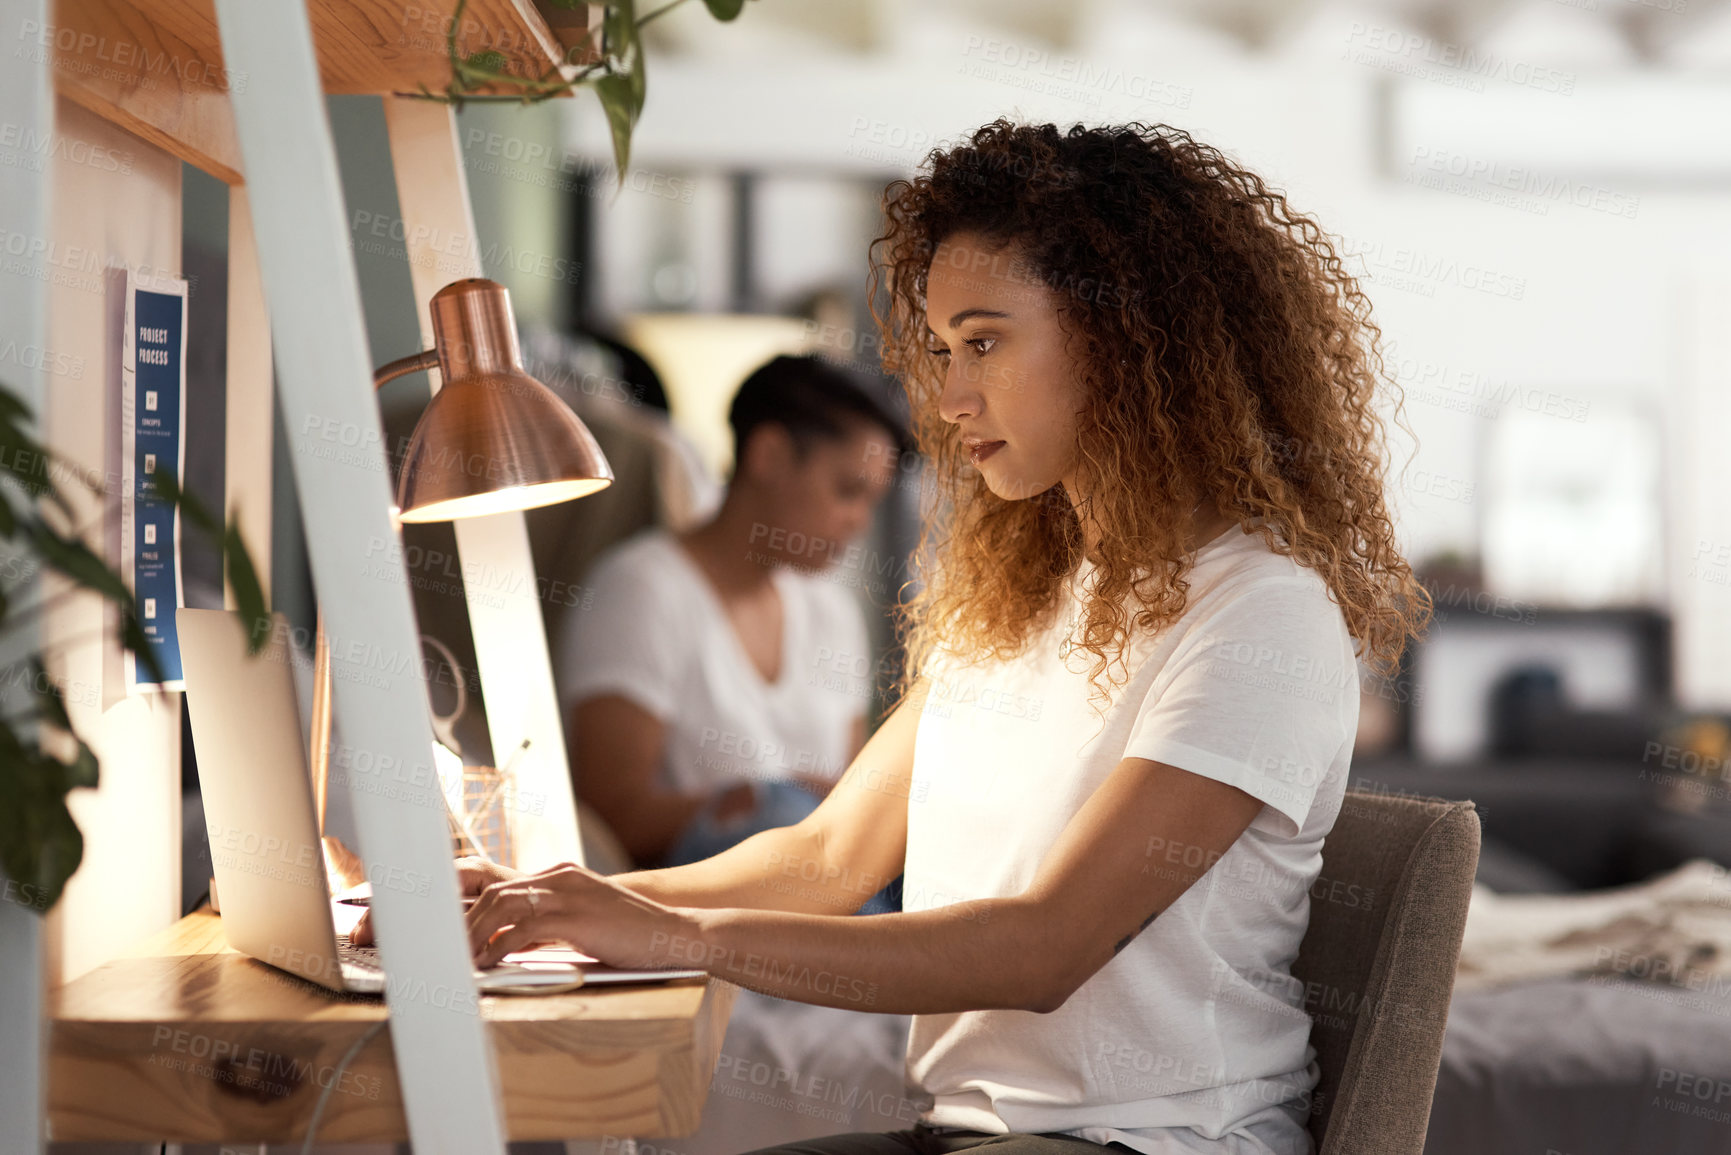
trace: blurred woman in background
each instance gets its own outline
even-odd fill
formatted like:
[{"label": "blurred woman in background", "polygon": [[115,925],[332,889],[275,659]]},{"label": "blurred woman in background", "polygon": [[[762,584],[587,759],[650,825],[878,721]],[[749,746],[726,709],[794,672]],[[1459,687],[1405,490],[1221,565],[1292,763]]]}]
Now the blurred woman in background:
[{"label": "blurred woman in background", "polygon": [[869,663],[866,622],[853,590],[864,568],[850,544],[863,533],[889,484],[908,436],[847,370],[812,356],[778,356],[749,375],[730,405],[736,462],[721,506],[711,519],[679,535],[659,528],[640,533],[604,553],[584,580],[592,593],[568,628],[559,681],[571,722],[574,774],[579,796],[603,818],[638,864],[672,865],[705,858],[762,829],[794,824],[808,815],[863,744],[872,680],[851,676]]}]

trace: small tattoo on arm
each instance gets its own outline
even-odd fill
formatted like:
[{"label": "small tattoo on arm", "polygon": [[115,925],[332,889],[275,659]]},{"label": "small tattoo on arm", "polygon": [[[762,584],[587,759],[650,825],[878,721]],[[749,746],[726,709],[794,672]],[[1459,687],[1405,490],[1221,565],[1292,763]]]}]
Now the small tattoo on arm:
[{"label": "small tattoo on arm", "polygon": [[1150,925],[1157,916],[1158,912],[1150,914],[1135,931],[1121,939],[1113,948],[1114,955],[1122,951],[1133,939]]}]

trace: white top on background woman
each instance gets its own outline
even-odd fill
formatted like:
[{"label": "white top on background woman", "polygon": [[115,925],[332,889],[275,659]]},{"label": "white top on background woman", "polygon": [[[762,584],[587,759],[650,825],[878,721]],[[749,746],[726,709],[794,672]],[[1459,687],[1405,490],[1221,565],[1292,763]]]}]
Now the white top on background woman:
[{"label": "white top on background woman", "polygon": [[570,723],[573,772],[580,798],[606,821],[638,865],[675,865],[707,857],[757,831],[798,822],[812,811],[865,741],[865,711],[874,692],[866,621],[853,589],[873,573],[855,542],[891,483],[907,434],[850,371],[813,355],[779,355],[749,373],[729,406],[736,455],[723,500],[712,518],[679,534],[654,528],[615,545],[587,573],[583,608],[567,616],[559,650],[559,689]]}]

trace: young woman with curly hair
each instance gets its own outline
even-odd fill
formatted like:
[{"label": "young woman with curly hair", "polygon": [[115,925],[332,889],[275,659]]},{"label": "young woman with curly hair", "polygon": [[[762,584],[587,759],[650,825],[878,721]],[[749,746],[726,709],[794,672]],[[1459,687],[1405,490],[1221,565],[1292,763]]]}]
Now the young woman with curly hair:
[{"label": "young woman with curly hair", "polygon": [[[1341,803],[1356,727],[1360,662],[1388,666],[1423,622],[1428,603],[1399,552],[1383,494],[1384,452],[1376,406],[1381,368],[1367,302],[1318,225],[1221,153],[1163,125],[1060,129],[996,121],[886,191],[887,231],[872,245],[887,368],[903,378],[934,493],[908,625],[910,663],[897,702],[823,805],[797,826],[767,831],[699,864],[603,878],[574,866],[518,877],[466,866],[472,938],[482,965],[535,940],[567,940],[614,964],[690,966],[789,1000],[913,1015],[906,1070],[925,1108],[913,1129],[809,1140],[780,1150],[843,1155],[938,1155],[985,1144],[1012,1155],[1115,1144],[1141,1152],[1308,1153],[1305,1120],[1317,1075],[1301,984],[1291,976],[1324,843]],[[895,875],[905,875],[902,913],[844,918]]]}]

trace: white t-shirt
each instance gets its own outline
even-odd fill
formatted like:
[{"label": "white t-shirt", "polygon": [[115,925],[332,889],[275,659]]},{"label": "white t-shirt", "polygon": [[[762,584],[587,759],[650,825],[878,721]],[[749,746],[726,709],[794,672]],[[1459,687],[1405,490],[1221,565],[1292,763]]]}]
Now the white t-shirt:
[{"label": "white t-shirt", "polygon": [[659,785],[685,793],[704,793],[745,780],[784,780],[799,772],[835,779],[847,768],[854,721],[866,713],[872,691],[865,619],[851,592],[841,583],[783,568],[771,571],[784,614],[779,680],[768,684],[746,651],[713,586],[670,532],[656,528],[640,532],[603,553],[586,578],[583,598],[567,617],[559,648],[561,703],[566,711],[584,699],[613,692],[628,698],[668,726]]},{"label": "white t-shirt", "polygon": [[[1148,758],[1231,784],[1265,802],[1257,818],[1208,872],[1051,1014],[1003,1009],[914,1016],[907,1054],[908,1080],[933,1098],[927,1123],[986,1132],[1068,1132],[1099,1143],[1118,1141],[1143,1152],[1308,1155],[1313,1146],[1302,1125],[1318,1075],[1303,988],[1289,970],[1307,926],[1311,888],[1318,880],[1322,842],[1341,806],[1358,715],[1358,669],[1345,621],[1319,575],[1268,549],[1260,536],[1233,530],[1200,547],[1191,573],[1188,611],[1168,629],[1130,644],[1124,659],[1130,675],[1100,719],[1088,701],[1089,652],[1072,651],[1067,670],[1057,656],[1093,564],[1084,561],[1053,624],[1013,662],[937,662],[917,731],[909,814],[903,909],[918,910],[1023,892],[1060,832],[1123,757]],[[1144,870],[1175,870],[1201,852],[1149,839]]]}]

